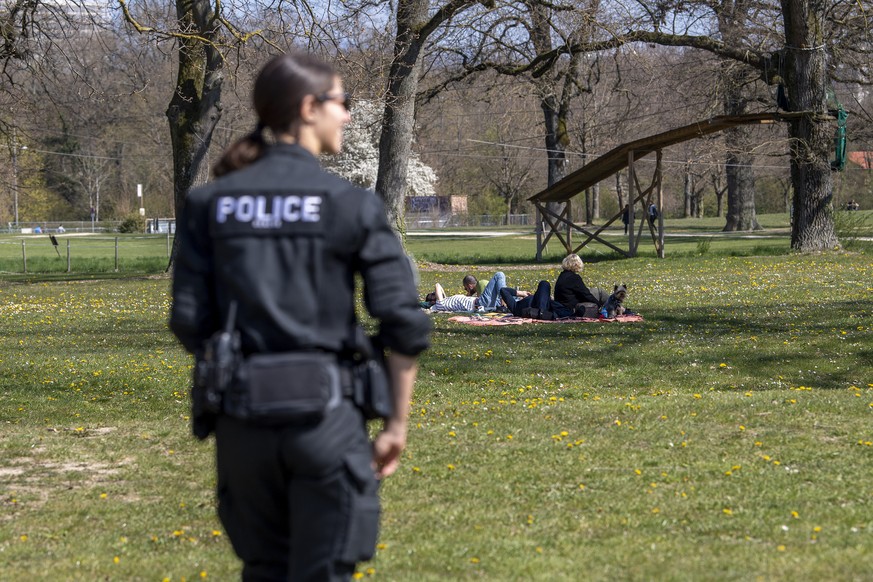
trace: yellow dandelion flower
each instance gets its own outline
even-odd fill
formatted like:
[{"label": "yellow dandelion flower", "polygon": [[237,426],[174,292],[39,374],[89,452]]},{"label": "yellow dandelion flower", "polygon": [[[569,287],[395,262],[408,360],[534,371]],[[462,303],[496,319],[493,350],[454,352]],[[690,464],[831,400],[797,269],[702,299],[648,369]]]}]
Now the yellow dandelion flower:
[{"label": "yellow dandelion flower", "polygon": [[779,545],[778,547],[777,545],[777,550],[781,552],[783,552],[786,550],[786,546],[784,545]]},{"label": "yellow dandelion flower", "polygon": [[207,573],[204,569],[203,571],[200,571],[199,575],[201,579],[206,579],[207,577]]},{"label": "yellow dandelion flower", "polygon": [[358,580],[362,579],[364,576],[365,575],[361,572],[355,572],[353,575],[353,579]]},{"label": "yellow dandelion flower", "polygon": [[24,542],[28,541],[28,535],[26,534],[22,534],[19,539],[20,539],[20,541]]},{"label": "yellow dandelion flower", "polygon": [[799,517],[799,513],[796,511],[791,511],[791,514],[794,519],[798,519]]},{"label": "yellow dandelion flower", "polygon": [[728,508],[723,508],[722,513],[723,511],[723,514],[730,516],[733,514],[732,509]]},{"label": "yellow dandelion flower", "polygon": [[478,557],[471,557],[470,560],[471,563],[476,564],[480,563],[480,561]]},{"label": "yellow dandelion flower", "polygon": [[113,563],[115,564],[119,564],[120,562],[120,558],[119,556],[115,556],[113,559]]}]

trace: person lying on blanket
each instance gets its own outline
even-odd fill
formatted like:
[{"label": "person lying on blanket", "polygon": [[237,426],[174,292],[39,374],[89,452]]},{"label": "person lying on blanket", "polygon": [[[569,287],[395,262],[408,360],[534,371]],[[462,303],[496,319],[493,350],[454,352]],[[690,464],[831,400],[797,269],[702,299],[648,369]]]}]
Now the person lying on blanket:
[{"label": "person lying on blanket", "polygon": [[478,297],[464,294],[459,294],[447,296],[443,287],[438,282],[433,292],[427,294],[425,301],[431,305],[430,310],[434,312],[471,312],[478,311]]},{"label": "person lying on blanket", "polygon": [[[477,281],[471,274],[465,277],[463,283],[466,294],[447,296],[442,286],[437,282],[435,290],[426,296],[424,305],[429,305],[431,310],[435,312],[475,312],[497,311],[501,309],[500,292],[506,285],[505,273],[497,272],[477,297],[476,291]],[[523,291],[513,291],[513,295],[517,293],[521,297],[527,297],[530,293]]]},{"label": "person lying on blanket", "polygon": [[491,278],[487,284],[483,286],[476,277],[470,274],[466,275],[462,281],[462,285],[465,291],[468,296],[478,296],[479,300],[477,306],[482,308],[483,311],[497,311],[501,304],[500,297],[500,290],[506,286],[506,278],[503,272],[497,271]]},{"label": "person lying on blanket", "polygon": [[566,308],[559,303],[551,299],[551,287],[548,281],[541,280],[536,291],[532,296],[528,294],[522,295],[512,288],[504,287],[500,292],[501,298],[506,305],[509,312],[518,317],[526,317],[534,319],[559,319],[573,316],[573,310]]},{"label": "person lying on blanket", "polygon": [[[425,303],[433,311],[466,312],[479,311],[477,312],[497,311],[500,306],[500,291],[506,284],[506,278],[504,272],[497,272],[479,293],[480,284],[477,279],[471,275],[465,276],[462,282],[466,294],[447,296],[441,284],[436,284],[434,291],[426,295]],[[521,297],[525,297],[530,294],[520,290]]]}]

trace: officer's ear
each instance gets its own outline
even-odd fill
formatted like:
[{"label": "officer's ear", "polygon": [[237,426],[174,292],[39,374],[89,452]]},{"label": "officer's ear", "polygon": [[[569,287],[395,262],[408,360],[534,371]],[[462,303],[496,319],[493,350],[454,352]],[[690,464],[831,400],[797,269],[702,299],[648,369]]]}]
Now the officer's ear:
[{"label": "officer's ear", "polygon": [[314,95],[305,95],[301,103],[300,110],[300,121],[305,124],[311,123],[315,120],[319,103]]}]

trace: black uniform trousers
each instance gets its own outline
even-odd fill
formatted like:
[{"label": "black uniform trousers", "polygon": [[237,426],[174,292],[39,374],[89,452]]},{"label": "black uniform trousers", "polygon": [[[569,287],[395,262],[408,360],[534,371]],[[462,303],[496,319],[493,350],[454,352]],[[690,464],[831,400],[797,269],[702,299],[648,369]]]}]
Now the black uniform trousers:
[{"label": "black uniform trousers", "polygon": [[218,417],[216,432],[218,514],[236,552],[244,563],[242,579],[247,582],[286,581],[295,582],[349,580],[357,563],[371,558],[375,550],[379,517],[378,484],[372,466],[372,449],[361,412],[346,398],[341,404],[318,423],[306,425],[259,426],[226,416]]}]

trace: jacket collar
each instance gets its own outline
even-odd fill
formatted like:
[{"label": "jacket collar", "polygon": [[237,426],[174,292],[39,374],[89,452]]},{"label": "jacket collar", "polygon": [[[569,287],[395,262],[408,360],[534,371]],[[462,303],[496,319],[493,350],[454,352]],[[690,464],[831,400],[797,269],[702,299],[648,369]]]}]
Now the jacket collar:
[{"label": "jacket collar", "polygon": [[281,142],[270,145],[266,151],[265,156],[288,156],[319,165],[318,158],[308,150],[297,144],[283,143]]}]

